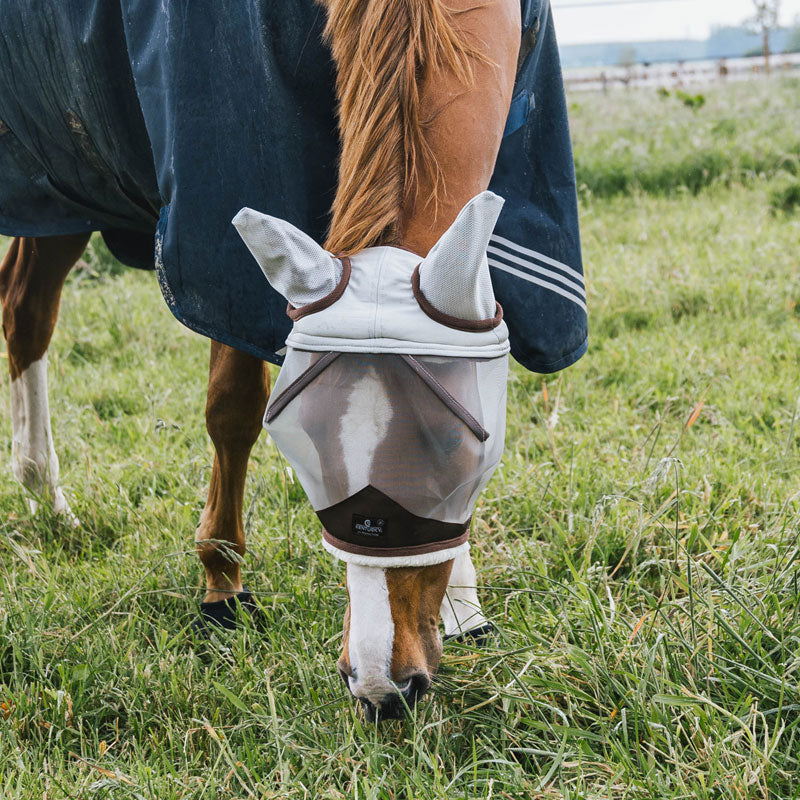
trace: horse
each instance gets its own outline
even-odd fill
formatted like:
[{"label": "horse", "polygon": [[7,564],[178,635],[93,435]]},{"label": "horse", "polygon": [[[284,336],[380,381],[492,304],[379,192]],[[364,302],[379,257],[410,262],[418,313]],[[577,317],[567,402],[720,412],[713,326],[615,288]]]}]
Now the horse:
[{"label": "horse", "polygon": [[[512,95],[522,56],[529,54],[533,44],[526,46],[518,0],[449,0],[319,0],[327,16],[324,36],[335,64],[340,158],[325,250],[344,260],[374,248],[396,248],[423,262],[466,205],[489,186],[512,104]],[[443,652],[438,619],[448,637],[481,636],[491,629],[478,600],[475,569],[466,548],[447,560],[409,567],[347,563],[346,581],[348,596],[338,669],[349,691],[359,700],[370,720],[402,716],[430,686]],[[30,493],[33,510],[44,501],[71,523],[79,526],[61,486],[48,406],[47,355],[66,278],[87,245],[90,233],[84,230],[49,236],[21,235],[15,238],[0,268],[0,297],[10,373],[14,475]],[[246,468],[270,398],[269,373],[262,358],[212,338],[205,421],[215,452],[207,500],[194,538],[206,577],[198,631],[214,626],[233,627],[240,610],[254,610],[253,597],[242,585],[241,563],[246,551],[242,521]],[[561,365],[582,355],[583,344],[553,363]],[[495,259],[509,275],[526,270]],[[124,130],[110,130],[110,136],[127,136]],[[156,264],[162,241],[156,237]],[[553,282],[550,290],[568,294]],[[563,273],[555,279],[567,284]]]}]

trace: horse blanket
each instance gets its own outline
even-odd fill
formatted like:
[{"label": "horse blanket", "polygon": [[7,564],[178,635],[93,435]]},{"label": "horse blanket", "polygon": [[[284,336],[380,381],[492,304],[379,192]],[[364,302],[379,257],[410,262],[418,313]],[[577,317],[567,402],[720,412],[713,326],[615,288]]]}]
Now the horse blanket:
[{"label": "horse blanket", "polygon": [[[196,331],[279,365],[289,327],[285,300],[269,286],[229,221],[242,206],[250,206],[284,219],[322,242],[335,189],[339,146],[335,113],[335,66],[321,37],[325,11],[311,0],[197,0],[0,0],[0,234],[42,236],[100,230],[114,255],[131,266],[156,269],[164,297],[178,320]],[[509,328],[512,355],[529,370],[546,373],[567,367],[587,350],[587,325],[574,173],[562,79],[548,0],[522,0],[523,30],[515,90],[490,189],[507,199],[488,249],[493,285]]]}]

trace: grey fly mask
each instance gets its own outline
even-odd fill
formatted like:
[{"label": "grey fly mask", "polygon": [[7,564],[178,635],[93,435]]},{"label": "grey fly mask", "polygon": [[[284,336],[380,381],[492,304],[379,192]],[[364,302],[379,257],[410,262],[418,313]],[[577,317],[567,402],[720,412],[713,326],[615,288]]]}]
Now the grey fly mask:
[{"label": "grey fly mask", "polygon": [[286,298],[293,328],[286,342],[286,357],[266,411],[264,425],[294,469],[323,525],[323,545],[342,561],[385,567],[435,564],[450,559],[467,548],[468,531],[475,502],[501,460],[504,445],[509,334],[492,291],[486,249],[503,200],[487,191],[472,199],[424,259],[398,247],[374,247],[338,260],[289,223],[245,208],[232,221],[273,287]]}]

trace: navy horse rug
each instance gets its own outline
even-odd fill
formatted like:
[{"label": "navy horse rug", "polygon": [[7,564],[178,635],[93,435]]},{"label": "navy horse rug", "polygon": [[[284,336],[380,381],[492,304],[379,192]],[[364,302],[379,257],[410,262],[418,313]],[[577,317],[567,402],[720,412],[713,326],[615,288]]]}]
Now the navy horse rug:
[{"label": "navy horse rug", "polygon": [[[286,302],[267,282],[230,222],[242,206],[257,208],[323,240],[336,187],[338,152],[334,64],[321,37],[325,11],[311,0],[181,0],[0,0],[0,233],[19,236],[46,236],[100,230],[114,255],[130,266],[156,269],[164,297],[175,316],[193,330],[278,364],[292,323],[286,316]],[[586,351],[587,328],[574,173],[560,66],[548,0],[522,0],[523,28],[516,86],[490,189],[506,201],[487,249],[493,284],[509,330],[511,354],[529,370],[546,373],[567,367]]]}]

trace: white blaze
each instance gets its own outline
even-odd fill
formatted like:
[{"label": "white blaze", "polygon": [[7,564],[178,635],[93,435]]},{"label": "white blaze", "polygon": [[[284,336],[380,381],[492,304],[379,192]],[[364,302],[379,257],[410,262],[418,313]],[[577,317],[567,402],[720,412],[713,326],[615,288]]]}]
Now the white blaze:
[{"label": "white blaze", "polygon": [[351,496],[369,484],[370,469],[375,451],[386,435],[392,414],[392,408],[387,391],[374,368],[370,367],[366,374],[353,384],[349,395],[347,408],[341,421],[340,438],[343,465],[347,472],[348,480],[348,492]]},{"label": "white blaze", "polygon": [[347,570],[347,583],[350,601],[350,613],[348,655],[353,677],[349,678],[350,690],[356,698],[365,698],[377,706],[389,694],[395,693],[397,689],[390,676],[394,634],[394,624],[392,618],[385,570],[378,568],[348,563]]},{"label": "white blaze", "polygon": [[448,586],[440,610],[441,617],[445,627],[445,634],[449,636],[473,630],[485,624],[487,621],[482,612],[477,593],[476,582],[476,573],[468,551],[464,551],[455,558]]},{"label": "white blaze", "polygon": [[[12,467],[15,477],[37,497],[49,498],[56,512],[72,516],[62,490],[58,486],[59,466],[53,443],[49,410],[47,380],[47,354],[34,362],[11,382],[12,452]],[[38,506],[36,500],[30,500],[31,509],[35,512]]]}]

